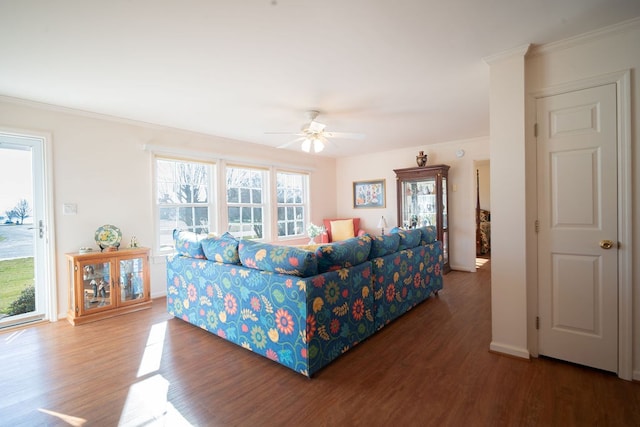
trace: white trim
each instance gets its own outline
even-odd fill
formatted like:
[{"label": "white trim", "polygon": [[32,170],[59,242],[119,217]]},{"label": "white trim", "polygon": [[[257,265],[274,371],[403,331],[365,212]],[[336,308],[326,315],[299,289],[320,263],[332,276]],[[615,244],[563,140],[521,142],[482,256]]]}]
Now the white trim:
[{"label": "white trim", "polygon": [[490,351],[501,353],[529,360],[530,356],[529,351],[525,348],[521,348],[506,344],[499,343],[492,341],[490,344]]},{"label": "white trim", "polygon": [[620,33],[640,28],[640,16],[629,20],[572,37],[558,41],[532,47],[529,53],[530,57],[536,56],[571,48],[580,45],[589,43],[599,39]]},{"label": "white trim", "polygon": [[[632,213],[632,167],[631,144],[631,70],[627,69],[598,76],[554,86],[531,93],[534,98],[540,98],[612,83],[616,85],[617,97],[617,141],[618,163],[618,237],[620,242],[618,257],[618,375],[621,379],[630,380],[637,374],[633,372],[633,292],[632,271],[633,249],[632,226],[633,222]],[[537,331],[530,326],[528,333],[537,335]]]},{"label": "white trim", "polygon": [[195,160],[204,160],[219,163],[223,161],[227,163],[233,163],[234,165],[251,166],[265,168],[271,168],[286,169],[291,172],[297,172],[310,173],[316,170],[314,168],[302,167],[298,165],[283,163],[266,162],[262,160],[249,157],[239,157],[231,156],[219,153],[173,147],[151,144],[143,144],[142,149],[150,152],[156,155],[162,155],[175,157],[176,156],[184,157]]},{"label": "white trim", "polygon": [[507,59],[514,57],[524,57],[530,49],[531,44],[525,44],[520,46],[488,56],[482,58],[484,62],[488,65]]}]

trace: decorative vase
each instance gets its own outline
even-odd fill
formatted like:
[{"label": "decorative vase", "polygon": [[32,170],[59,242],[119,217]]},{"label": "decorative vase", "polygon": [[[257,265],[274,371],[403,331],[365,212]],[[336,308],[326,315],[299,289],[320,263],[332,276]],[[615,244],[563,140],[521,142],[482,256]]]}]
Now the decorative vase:
[{"label": "decorative vase", "polygon": [[426,166],[427,160],[427,155],[423,153],[425,152],[424,151],[420,151],[416,158],[417,165],[420,167],[422,167]]},{"label": "decorative vase", "polygon": [[315,239],[315,235],[314,237],[310,237],[310,242],[309,240],[308,245],[314,245],[316,244]]}]

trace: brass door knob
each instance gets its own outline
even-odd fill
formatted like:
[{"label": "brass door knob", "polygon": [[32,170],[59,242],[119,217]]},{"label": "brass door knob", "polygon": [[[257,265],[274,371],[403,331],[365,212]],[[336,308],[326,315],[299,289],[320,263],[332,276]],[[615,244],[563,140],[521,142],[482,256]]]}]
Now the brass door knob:
[{"label": "brass door knob", "polygon": [[604,249],[610,249],[613,247],[614,243],[613,241],[609,240],[601,240],[599,243],[600,247]]}]

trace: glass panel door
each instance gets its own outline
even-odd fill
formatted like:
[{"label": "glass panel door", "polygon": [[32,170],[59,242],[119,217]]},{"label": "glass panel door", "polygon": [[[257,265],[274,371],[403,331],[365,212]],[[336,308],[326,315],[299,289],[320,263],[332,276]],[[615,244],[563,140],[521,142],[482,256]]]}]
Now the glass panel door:
[{"label": "glass panel door", "polygon": [[120,301],[123,302],[132,301],[144,298],[144,291],[143,282],[145,269],[144,268],[144,257],[138,257],[136,258],[126,259],[120,260],[119,264],[120,284]]},{"label": "glass panel door", "polygon": [[0,213],[0,328],[43,319],[47,316],[46,259],[46,237],[44,181],[44,142],[42,138],[0,133]]},{"label": "glass panel door", "polygon": [[406,181],[402,183],[404,197],[402,210],[402,228],[413,228],[437,224],[437,201],[435,191],[435,179],[427,179],[418,181]]},{"label": "glass panel door", "polygon": [[110,308],[114,304],[111,282],[112,273],[110,261],[105,263],[85,263],[81,264],[83,285],[82,306],[84,312],[95,311],[106,308]]}]

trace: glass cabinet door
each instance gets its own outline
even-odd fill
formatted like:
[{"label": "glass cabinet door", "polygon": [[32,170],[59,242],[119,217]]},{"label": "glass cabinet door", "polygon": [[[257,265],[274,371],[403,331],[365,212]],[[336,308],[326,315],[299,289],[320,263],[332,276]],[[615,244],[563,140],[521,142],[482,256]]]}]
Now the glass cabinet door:
[{"label": "glass cabinet door", "polygon": [[84,312],[92,311],[110,307],[114,304],[111,282],[112,273],[110,262],[87,262],[81,264],[82,286],[82,308]]},{"label": "glass cabinet door", "polygon": [[407,181],[402,182],[402,194],[405,196],[402,204],[402,215],[401,222],[403,228],[414,228],[432,225],[437,225],[437,201],[435,191],[435,187],[436,183],[435,179],[423,179],[425,180]]},{"label": "glass cabinet door", "polygon": [[120,302],[132,301],[144,298],[144,274],[145,270],[144,263],[145,258],[141,257],[134,257],[136,258],[121,259],[119,262],[119,271],[120,277],[119,281],[120,287]]}]

